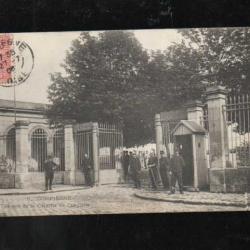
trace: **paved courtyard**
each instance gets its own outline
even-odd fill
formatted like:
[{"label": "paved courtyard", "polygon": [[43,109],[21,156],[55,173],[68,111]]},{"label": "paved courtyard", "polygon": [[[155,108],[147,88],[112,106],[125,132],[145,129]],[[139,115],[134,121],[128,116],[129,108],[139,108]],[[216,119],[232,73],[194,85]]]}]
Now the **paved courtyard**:
[{"label": "paved courtyard", "polygon": [[136,189],[123,185],[104,185],[99,187],[70,190],[61,192],[30,194],[22,194],[0,195],[0,216],[7,216],[58,215],[65,215],[70,214],[74,215],[79,214],[99,214],[122,213],[138,213],[179,212],[208,211],[244,211],[245,208],[230,206],[206,205],[185,204],[170,202],[145,199],[142,199],[135,196]]}]

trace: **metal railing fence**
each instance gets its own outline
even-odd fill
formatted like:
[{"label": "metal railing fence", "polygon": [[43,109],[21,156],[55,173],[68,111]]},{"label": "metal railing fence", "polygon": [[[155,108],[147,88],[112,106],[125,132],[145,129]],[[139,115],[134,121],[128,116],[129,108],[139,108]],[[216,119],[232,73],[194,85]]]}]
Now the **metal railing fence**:
[{"label": "metal railing fence", "polygon": [[225,116],[228,131],[229,151],[229,158],[232,163],[234,167],[238,166],[250,166],[250,98],[249,94],[243,94],[241,95],[230,95],[228,96],[226,104],[224,108]]},{"label": "metal railing fence", "polygon": [[122,156],[123,152],[123,135],[122,130],[118,125],[112,124],[98,124],[99,130],[99,155],[100,169],[114,169],[118,167],[121,163]]}]

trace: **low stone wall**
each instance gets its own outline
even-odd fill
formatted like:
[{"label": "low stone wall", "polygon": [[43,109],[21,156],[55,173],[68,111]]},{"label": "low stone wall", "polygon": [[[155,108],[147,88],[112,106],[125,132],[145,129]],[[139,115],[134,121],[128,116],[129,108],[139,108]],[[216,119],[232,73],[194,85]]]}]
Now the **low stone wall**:
[{"label": "low stone wall", "polygon": [[[43,172],[30,172],[26,173],[0,173],[0,188],[27,188],[44,189],[45,183],[45,177]],[[64,172],[55,172],[54,177],[53,184],[63,184],[64,182]]]},{"label": "low stone wall", "polygon": [[100,180],[100,184],[115,184],[122,183],[123,177],[123,173],[122,169],[102,169],[104,170],[100,170],[99,176]]},{"label": "low stone wall", "polygon": [[85,180],[84,173],[82,171],[78,170],[77,170],[73,172],[69,171],[65,171],[64,174],[64,184],[68,185],[72,185],[72,181],[75,180],[74,185],[83,185],[85,184]]},{"label": "low stone wall", "polygon": [[[231,193],[243,193],[247,191],[250,191],[250,168],[248,167],[244,167],[240,168],[228,168],[224,170],[222,169],[210,169],[209,173],[210,189],[211,192],[224,192],[224,191]],[[224,183],[226,184],[225,187],[225,191],[224,189]]]},{"label": "low stone wall", "polygon": [[[15,187],[18,188],[27,188],[44,189],[45,185],[45,176],[43,172],[30,172],[28,173],[16,174],[16,178]],[[55,172],[54,175],[53,184],[63,184],[64,182],[64,176],[63,172]]]},{"label": "low stone wall", "polygon": [[0,173],[0,188],[15,188],[15,174],[9,173]]}]

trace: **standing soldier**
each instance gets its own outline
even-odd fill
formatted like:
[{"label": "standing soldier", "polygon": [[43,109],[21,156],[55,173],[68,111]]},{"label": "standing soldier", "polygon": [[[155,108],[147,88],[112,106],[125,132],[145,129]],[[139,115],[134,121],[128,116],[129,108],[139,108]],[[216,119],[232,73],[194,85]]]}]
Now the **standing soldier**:
[{"label": "standing soldier", "polygon": [[171,160],[171,193],[175,193],[175,188],[176,180],[177,180],[179,188],[181,194],[183,194],[183,183],[182,179],[183,169],[185,165],[184,161],[182,156],[180,155],[178,150],[176,150],[174,155],[173,156]]},{"label": "standing soldier", "polygon": [[128,174],[129,161],[130,157],[127,150],[126,152],[125,150],[123,158],[123,164],[124,178],[125,182],[127,182]]},{"label": "standing soldier", "polygon": [[92,162],[89,158],[88,154],[85,153],[80,165],[84,174],[85,179],[85,183],[88,187],[89,186],[93,187],[94,183],[93,176],[94,172],[93,174],[93,166]]},{"label": "standing soldier", "polygon": [[53,160],[53,156],[51,154],[49,155],[48,155],[47,159],[44,164],[45,181],[45,191],[50,190],[52,190],[52,184],[54,176],[54,172],[57,166],[54,162]]},{"label": "standing soldier", "polygon": [[168,179],[168,175],[170,167],[169,161],[168,157],[164,155],[164,151],[160,151],[159,167],[160,173],[161,178],[164,189],[168,189],[169,185]]},{"label": "standing soldier", "polygon": [[134,182],[135,186],[135,188],[140,188],[141,186],[140,178],[141,164],[139,158],[137,157],[135,152],[134,151],[131,158],[130,159],[130,163],[129,161],[131,176]]},{"label": "standing soldier", "polygon": [[153,152],[152,153],[151,151],[150,156],[148,160],[148,163],[149,175],[151,183],[153,189],[157,189],[157,178],[158,180],[157,175],[158,177],[157,173],[158,169],[157,171],[158,160],[156,156],[155,156]]}]

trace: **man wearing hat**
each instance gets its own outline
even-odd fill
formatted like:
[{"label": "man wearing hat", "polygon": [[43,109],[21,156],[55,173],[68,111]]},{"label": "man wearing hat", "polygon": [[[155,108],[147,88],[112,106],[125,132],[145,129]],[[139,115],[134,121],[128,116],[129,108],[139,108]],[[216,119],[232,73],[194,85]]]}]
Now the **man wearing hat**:
[{"label": "man wearing hat", "polygon": [[55,171],[57,166],[54,162],[53,159],[53,155],[49,154],[46,161],[45,161],[44,165],[45,181],[45,191],[50,190],[52,190],[52,184],[54,176],[54,171]]},{"label": "man wearing hat", "polygon": [[149,175],[151,183],[153,189],[156,190],[158,185],[157,186],[158,178],[157,179],[158,175],[157,169],[158,161],[158,160],[153,151],[152,153],[151,151],[150,156],[148,160],[148,163]]},{"label": "man wearing hat", "polygon": [[80,165],[84,174],[85,179],[85,183],[88,187],[89,186],[93,187],[94,185],[94,171],[93,164],[87,153],[85,153],[83,159],[81,161]]},{"label": "man wearing hat", "polygon": [[123,160],[123,165],[124,177],[124,181],[127,182],[128,176],[128,170],[130,157],[128,153],[128,151],[124,151]]},{"label": "man wearing hat", "polygon": [[162,149],[160,152],[159,167],[160,174],[162,182],[164,189],[168,189],[169,185],[168,180],[168,174],[170,170],[170,166],[168,157],[164,155],[166,154],[165,153]]},{"label": "man wearing hat", "polygon": [[177,180],[179,188],[180,193],[183,194],[183,183],[182,179],[183,169],[185,165],[183,158],[179,153],[179,151],[180,150],[176,149],[174,154],[171,160],[171,170],[172,174],[171,179],[171,193],[175,193],[175,188],[176,180]]},{"label": "man wearing hat", "polygon": [[130,168],[131,176],[134,182],[135,186],[135,188],[140,188],[141,186],[140,177],[141,167],[141,163],[139,159],[136,154],[136,152],[133,152],[132,157],[130,159],[129,164]]}]

